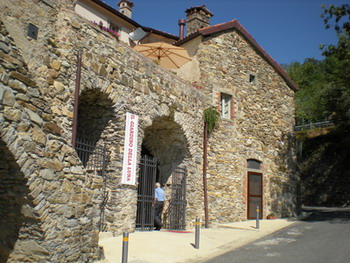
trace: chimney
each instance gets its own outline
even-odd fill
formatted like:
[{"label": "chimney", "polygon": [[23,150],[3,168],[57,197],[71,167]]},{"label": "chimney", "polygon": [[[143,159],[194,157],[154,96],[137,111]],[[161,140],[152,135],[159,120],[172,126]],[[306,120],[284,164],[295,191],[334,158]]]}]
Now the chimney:
[{"label": "chimney", "polygon": [[181,18],[178,22],[179,28],[179,36],[180,40],[184,38],[184,31],[186,23],[186,20],[182,19]]},{"label": "chimney", "polygon": [[187,36],[195,32],[199,29],[210,26],[210,19],[213,15],[206,7],[205,5],[201,5],[203,6],[192,7],[188,9],[185,11],[187,15]]},{"label": "chimney", "polygon": [[132,14],[133,2],[132,2],[128,0],[120,0],[117,4],[119,7],[119,12],[130,18],[131,18]]}]

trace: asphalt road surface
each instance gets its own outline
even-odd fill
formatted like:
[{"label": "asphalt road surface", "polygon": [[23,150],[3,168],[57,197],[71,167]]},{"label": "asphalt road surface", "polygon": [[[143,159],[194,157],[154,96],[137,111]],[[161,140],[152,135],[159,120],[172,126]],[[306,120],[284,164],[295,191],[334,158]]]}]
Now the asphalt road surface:
[{"label": "asphalt road surface", "polygon": [[250,244],[205,262],[208,263],[303,263],[350,263],[350,208],[307,208],[306,210],[311,213],[310,216],[288,228],[279,231],[269,236],[265,237]]}]

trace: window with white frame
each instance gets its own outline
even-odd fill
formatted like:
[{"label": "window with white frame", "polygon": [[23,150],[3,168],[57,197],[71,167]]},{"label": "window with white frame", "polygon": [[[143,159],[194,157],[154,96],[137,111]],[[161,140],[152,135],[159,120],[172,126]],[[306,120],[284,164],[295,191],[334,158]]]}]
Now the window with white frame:
[{"label": "window with white frame", "polygon": [[228,94],[222,93],[221,94],[221,117],[223,118],[230,119],[231,117],[231,100],[232,96]]},{"label": "window with white frame", "polygon": [[119,33],[120,28],[118,26],[111,22],[109,22],[109,29],[115,31],[113,32]]}]

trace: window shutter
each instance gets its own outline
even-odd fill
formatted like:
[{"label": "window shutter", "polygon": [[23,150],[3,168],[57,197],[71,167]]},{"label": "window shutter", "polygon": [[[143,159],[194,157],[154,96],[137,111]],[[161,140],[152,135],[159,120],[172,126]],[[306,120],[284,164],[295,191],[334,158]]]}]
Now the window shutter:
[{"label": "window shutter", "polygon": [[221,102],[222,98],[220,97],[222,97],[220,91],[217,96],[218,98],[218,112],[221,113]]},{"label": "window shutter", "polygon": [[230,108],[230,119],[233,120],[235,116],[235,108],[234,101],[233,97],[231,97],[231,101],[230,105],[231,103]]}]

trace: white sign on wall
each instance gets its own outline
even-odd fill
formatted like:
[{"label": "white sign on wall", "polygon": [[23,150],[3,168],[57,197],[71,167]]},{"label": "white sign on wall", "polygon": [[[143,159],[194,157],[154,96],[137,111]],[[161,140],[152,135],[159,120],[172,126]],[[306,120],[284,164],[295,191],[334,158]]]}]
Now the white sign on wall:
[{"label": "white sign on wall", "polygon": [[123,184],[136,185],[136,174],[137,150],[138,128],[138,116],[134,114],[130,113],[126,113],[126,121],[125,136],[124,149],[123,170],[121,183]]}]

